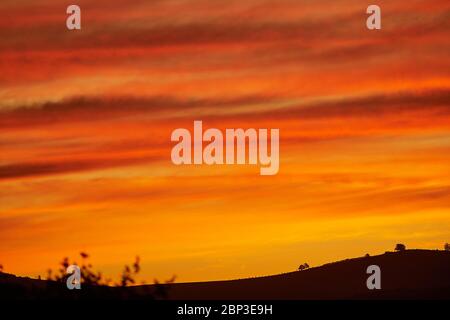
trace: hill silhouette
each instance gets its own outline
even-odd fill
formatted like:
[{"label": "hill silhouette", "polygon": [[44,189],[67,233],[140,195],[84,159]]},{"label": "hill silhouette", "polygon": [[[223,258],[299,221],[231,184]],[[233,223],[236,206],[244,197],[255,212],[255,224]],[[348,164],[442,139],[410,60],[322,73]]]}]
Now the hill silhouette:
[{"label": "hill silhouette", "polygon": [[[235,280],[168,284],[162,285],[167,292],[169,299],[179,300],[262,299],[289,300],[308,299],[450,299],[450,252],[434,250],[407,250],[399,252],[387,252],[381,255],[349,259],[323,265],[305,270],[270,276]],[[146,299],[150,297],[154,297],[153,293],[161,289],[161,285],[147,285],[122,288],[104,287],[93,288],[84,286],[81,290],[69,291],[60,283],[17,277],[2,273],[0,277],[0,297],[10,299],[62,299],[81,298],[85,297],[95,299]],[[381,269],[381,290],[367,290],[366,281],[369,276],[366,272],[368,265],[378,265]]]}]

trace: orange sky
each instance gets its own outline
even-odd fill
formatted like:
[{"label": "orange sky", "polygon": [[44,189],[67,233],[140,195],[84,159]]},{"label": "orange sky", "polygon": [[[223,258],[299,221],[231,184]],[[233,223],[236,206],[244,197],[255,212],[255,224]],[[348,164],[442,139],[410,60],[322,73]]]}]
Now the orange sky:
[{"label": "orange sky", "polygon": [[[67,1],[4,0],[0,2],[0,227],[0,262],[9,273],[32,276],[43,275],[65,256],[75,257],[81,249],[91,254],[94,267],[113,277],[139,253],[142,260],[142,280],[165,279],[176,273],[179,281],[229,279],[291,271],[304,262],[315,265],[343,258],[391,250],[398,241],[410,247],[441,248],[450,238],[450,72],[449,1],[375,1],[382,9],[382,31],[368,31],[365,26],[367,4],[359,0],[329,1],[265,0],[76,1],[82,10],[82,31],[68,31],[65,25]],[[204,127],[229,128],[280,128],[280,170],[277,176],[260,176],[257,166],[175,166],[170,162],[171,130],[182,127],[192,129],[193,120],[203,120]]]}]

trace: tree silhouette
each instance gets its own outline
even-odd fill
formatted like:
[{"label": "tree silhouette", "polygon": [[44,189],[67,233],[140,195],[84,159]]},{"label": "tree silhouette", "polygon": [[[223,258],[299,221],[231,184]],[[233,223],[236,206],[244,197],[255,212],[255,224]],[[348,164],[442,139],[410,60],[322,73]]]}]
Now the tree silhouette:
[{"label": "tree silhouette", "polygon": [[401,252],[399,251],[404,251],[406,250],[406,246],[404,244],[398,243],[397,245],[396,243],[395,251]]},{"label": "tree silhouette", "polygon": [[309,265],[306,263],[302,264],[301,264],[298,269],[300,271],[302,271],[309,268]]}]

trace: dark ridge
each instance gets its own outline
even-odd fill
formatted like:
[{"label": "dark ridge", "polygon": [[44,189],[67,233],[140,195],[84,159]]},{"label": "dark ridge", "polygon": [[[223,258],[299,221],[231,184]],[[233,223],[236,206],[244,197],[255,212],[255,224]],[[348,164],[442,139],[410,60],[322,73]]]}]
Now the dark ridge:
[{"label": "dark ridge", "polygon": [[[169,299],[178,300],[300,300],[371,299],[450,299],[450,251],[428,250],[406,250],[401,252],[387,252],[381,255],[349,259],[331,263],[301,271],[269,276],[237,280],[148,285],[122,288],[110,287],[92,287],[82,286],[81,290],[67,290],[64,283],[18,277],[0,272],[0,298],[16,300],[85,299],[101,300],[112,299],[153,299],[155,293],[163,286],[167,293]],[[367,290],[366,281],[369,276],[366,272],[368,265],[378,265],[381,269],[381,290]]]}]

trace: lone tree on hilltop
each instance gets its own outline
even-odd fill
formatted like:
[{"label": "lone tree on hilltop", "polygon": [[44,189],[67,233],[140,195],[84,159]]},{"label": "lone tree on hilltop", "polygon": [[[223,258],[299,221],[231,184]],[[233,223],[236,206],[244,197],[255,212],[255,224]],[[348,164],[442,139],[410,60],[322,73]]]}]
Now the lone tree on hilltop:
[{"label": "lone tree on hilltop", "polygon": [[300,271],[302,271],[309,268],[309,265],[306,263],[302,264],[301,264],[298,269]]},{"label": "lone tree on hilltop", "polygon": [[404,244],[398,243],[400,244],[396,244],[395,251],[401,252],[399,251],[404,251],[406,250],[406,246]]}]

